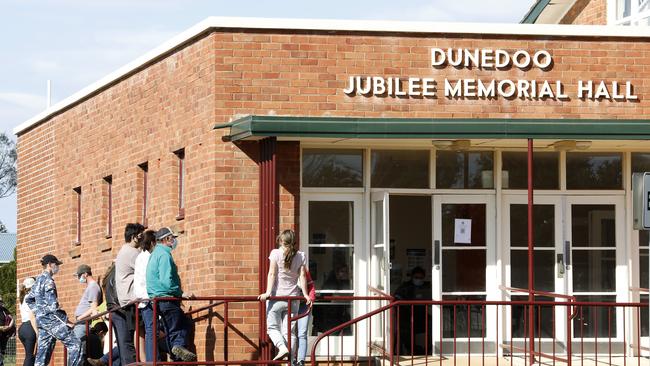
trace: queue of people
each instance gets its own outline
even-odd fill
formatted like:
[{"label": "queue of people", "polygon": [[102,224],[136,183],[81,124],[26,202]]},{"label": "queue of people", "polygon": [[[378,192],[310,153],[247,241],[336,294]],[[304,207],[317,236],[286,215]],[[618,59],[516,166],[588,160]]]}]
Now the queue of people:
[{"label": "queue of people", "polygon": [[[153,307],[150,298],[174,298],[178,300],[158,302],[159,326],[160,349],[167,351],[172,361],[196,362],[196,355],[189,350],[191,323],[181,308],[181,298],[193,298],[192,294],[182,292],[177,267],[171,254],[178,244],[177,234],[166,226],[156,231],[146,230],[142,224],[130,223],[125,227],[125,242],[100,287],[90,266],[82,263],[73,274],[85,288],[73,317],[69,318],[65,311],[60,307],[54,277],[59,272],[63,262],[49,253],[40,260],[44,271],[35,278],[28,278],[23,281],[20,295],[22,324],[19,331],[19,337],[25,349],[24,366],[44,366],[49,364],[56,339],[61,341],[67,350],[67,365],[78,366],[87,363],[93,366],[107,365],[112,354],[112,365],[127,365],[136,361],[134,341],[135,324],[135,311],[139,312],[144,323],[145,345],[145,357],[147,362],[153,361],[155,352],[161,361],[160,352],[153,351]],[[97,350],[97,341],[107,333],[108,329],[102,320],[91,328],[86,326],[87,321],[97,316],[104,299],[109,310],[113,308],[112,323],[117,344],[109,353],[102,355]],[[5,327],[0,326],[0,351],[2,350],[2,334]],[[0,366],[2,366],[2,353],[0,352]]]}]

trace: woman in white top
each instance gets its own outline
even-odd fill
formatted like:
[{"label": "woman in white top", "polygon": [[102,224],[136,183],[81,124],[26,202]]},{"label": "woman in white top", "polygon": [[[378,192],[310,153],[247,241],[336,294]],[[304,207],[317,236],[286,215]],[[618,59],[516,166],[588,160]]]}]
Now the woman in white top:
[{"label": "woman in white top", "polygon": [[[155,231],[151,230],[146,230],[143,235],[143,239],[140,245],[142,250],[135,259],[133,292],[135,297],[142,300],[149,299],[146,286],[146,269],[152,251],[155,245]],[[147,362],[153,362],[153,310],[149,301],[142,301],[139,305],[139,309],[145,328],[145,357]]]},{"label": "woman in white top", "polygon": [[35,353],[37,341],[37,327],[34,314],[24,300],[26,295],[31,289],[32,286],[35,282],[35,278],[29,277],[24,279],[23,283],[21,287],[19,299],[21,304],[20,307],[21,319],[22,323],[18,331],[18,336],[25,349],[25,356],[23,366],[34,366],[35,360]]},{"label": "woman in white top", "polygon": [[[257,297],[263,302],[272,296],[303,296],[307,304],[312,303],[307,290],[306,269],[306,258],[304,252],[297,251],[294,230],[284,230],[277,238],[278,249],[272,250],[269,256],[270,264],[267,279],[267,291]],[[278,350],[274,360],[283,359],[289,352],[286,343],[287,339],[288,301],[270,300],[267,305],[267,333]],[[300,301],[291,301],[291,316],[297,316],[300,305]],[[293,345],[298,344],[294,340]],[[295,322],[291,328],[295,327]]]}]

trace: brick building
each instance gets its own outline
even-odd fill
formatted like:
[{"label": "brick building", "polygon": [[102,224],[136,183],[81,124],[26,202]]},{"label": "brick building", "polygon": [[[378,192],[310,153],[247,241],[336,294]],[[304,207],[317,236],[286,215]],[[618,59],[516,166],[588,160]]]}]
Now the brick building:
[{"label": "brick building", "polygon": [[[638,301],[640,295],[629,287],[648,287],[648,236],[632,229],[630,173],[650,170],[650,52],[650,29],[546,25],[442,24],[394,22],[209,18],[148,54],[18,126],[18,278],[38,274],[40,256],[52,252],[65,262],[57,282],[63,308],[73,309],[83,289],[69,274],[86,262],[100,275],[121,248],[124,224],[138,220],[153,228],[174,224],[183,234],[175,254],[185,289],[200,295],[257,295],[264,287],[267,254],[279,229],[296,228],[321,294],[365,295],[369,285],[393,292],[415,266],[425,267],[435,299],[506,299],[499,286],[525,287],[525,202],[526,138],[534,138],[539,225],[543,225],[536,269],[539,288],[599,301]],[[231,322],[244,336],[229,339],[231,359],[256,357],[260,314],[256,303],[231,309]],[[199,353],[218,358],[224,341],[213,330],[223,325],[217,318],[197,324],[196,342]],[[329,305],[349,317],[367,312],[368,305],[343,301],[315,306],[315,334],[327,328],[319,321]],[[501,334],[521,332],[501,317],[489,324],[501,323],[488,332],[493,348]],[[335,271],[345,267],[349,273],[346,286],[335,288],[327,283]],[[573,259],[573,265],[566,267],[557,255]],[[623,332],[623,319],[618,317],[619,337]],[[458,225],[471,225],[468,234]]]}]

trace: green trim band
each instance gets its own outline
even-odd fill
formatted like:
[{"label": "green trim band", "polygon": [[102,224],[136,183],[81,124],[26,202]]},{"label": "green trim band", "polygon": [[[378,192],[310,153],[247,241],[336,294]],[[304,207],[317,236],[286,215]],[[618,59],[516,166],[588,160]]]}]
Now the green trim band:
[{"label": "green trim band", "polygon": [[418,138],[427,139],[492,138],[514,139],[525,138],[548,139],[630,140],[650,140],[650,120],[644,119],[627,120],[605,119],[447,119],[421,118],[370,118],[324,117],[260,116],[246,116],[231,123],[215,125],[215,128],[230,128],[230,132],[224,139],[231,141],[269,137],[293,137],[298,138],[309,137],[324,138],[393,139],[397,138],[414,139]]}]

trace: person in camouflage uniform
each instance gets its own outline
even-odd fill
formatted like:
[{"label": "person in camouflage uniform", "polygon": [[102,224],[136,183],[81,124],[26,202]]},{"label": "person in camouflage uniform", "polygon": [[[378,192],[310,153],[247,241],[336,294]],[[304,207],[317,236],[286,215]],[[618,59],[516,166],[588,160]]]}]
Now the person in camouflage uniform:
[{"label": "person in camouflage uniform", "polygon": [[54,255],[48,254],[40,260],[45,272],[38,276],[30,292],[26,297],[25,301],[33,312],[38,326],[38,342],[36,355],[35,366],[43,366],[48,365],[57,339],[61,341],[67,349],[67,366],[81,366],[81,342],[74,334],[71,328],[72,324],[68,322],[67,315],[59,306],[56,286],[52,276],[59,271],[59,267],[62,263]]}]

